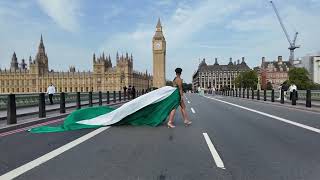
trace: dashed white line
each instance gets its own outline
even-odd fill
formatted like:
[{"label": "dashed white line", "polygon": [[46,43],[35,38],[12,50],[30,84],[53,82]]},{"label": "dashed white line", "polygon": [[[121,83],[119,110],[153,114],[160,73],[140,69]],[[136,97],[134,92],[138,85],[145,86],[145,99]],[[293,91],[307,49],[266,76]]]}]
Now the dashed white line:
[{"label": "dashed white line", "polygon": [[104,131],[108,129],[110,127],[102,127],[89,133],[77,139],[46,154],[36,159],[17,168],[0,176],[0,180],[13,179],[34,168],[46,162],[55,157],[72,148],[89,139]]},{"label": "dashed white line", "polygon": [[207,133],[203,133],[203,135],[205,139],[211,153],[216,165],[218,168],[225,169],[224,164],[218,153],[215,148],[210,138]]},{"label": "dashed white line", "polygon": [[188,102],[189,105],[190,103],[190,101],[186,101]]},{"label": "dashed white line", "polygon": [[195,113],[195,111],[192,107],[191,109],[192,113],[196,114]]},{"label": "dashed white line", "polygon": [[309,126],[286,119],[273,115],[259,111],[249,108],[245,107],[235,104],[221,100],[214,98],[206,97],[208,98],[217,101],[227,104],[243,109],[259,114],[265,116],[278,120],[282,122],[283,122],[299,127],[312,131],[318,133],[320,133],[320,129],[319,129]]}]

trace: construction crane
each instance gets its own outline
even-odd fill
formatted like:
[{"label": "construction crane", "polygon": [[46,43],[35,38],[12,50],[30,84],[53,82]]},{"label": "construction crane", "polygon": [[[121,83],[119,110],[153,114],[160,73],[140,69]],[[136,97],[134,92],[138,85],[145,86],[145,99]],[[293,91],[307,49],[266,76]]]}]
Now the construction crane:
[{"label": "construction crane", "polygon": [[294,50],[301,47],[299,46],[301,45],[296,45],[297,35],[298,37],[298,32],[296,32],[294,38],[292,42],[285,27],[282,20],[274,3],[272,2],[274,1],[270,1],[271,4],[275,12],[281,26],[284,32],[289,43],[289,48],[287,48],[291,51],[290,52],[289,60],[292,65],[294,61]]}]

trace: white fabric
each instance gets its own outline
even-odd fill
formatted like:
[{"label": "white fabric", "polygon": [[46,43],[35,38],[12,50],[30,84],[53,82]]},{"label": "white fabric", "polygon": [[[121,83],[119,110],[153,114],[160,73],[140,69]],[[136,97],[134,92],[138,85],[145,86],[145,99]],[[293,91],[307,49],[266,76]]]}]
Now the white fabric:
[{"label": "white fabric", "polygon": [[55,87],[53,86],[49,86],[47,90],[47,93],[50,94],[54,94],[55,92]]},{"label": "white fabric", "polygon": [[176,89],[175,87],[167,86],[166,86],[159,89],[152,91],[137,98],[125,104],[113,111],[107,114],[101,115],[92,119],[80,121],[76,123],[90,125],[101,125],[105,126],[113,124],[118,122],[127,116],[147,106],[161,101],[165,99],[171,95]]}]

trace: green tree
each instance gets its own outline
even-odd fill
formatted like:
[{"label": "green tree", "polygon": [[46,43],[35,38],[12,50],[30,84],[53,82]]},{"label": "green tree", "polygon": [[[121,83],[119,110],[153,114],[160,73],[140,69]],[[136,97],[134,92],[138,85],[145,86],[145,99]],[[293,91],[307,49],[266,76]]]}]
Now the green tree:
[{"label": "green tree", "polygon": [[314,90],[320,90],[320,84],[314,83],[312,83],[312,85],[311,89]]},{"label": "green tree", "polygon": [[309,75],[308,71],[304,68],[293,68],[289,70],[288,74],[289,78],[289,82],[290,84],[294,84],[296,85],[298,89],[309,89],[311,88],[313,83],[311,81],[309,77]]},{"label": "green tree", "polygon": [[168,81],[167,79],[166,84],[166,86],[173,86],[173,82],[172,81]]},{"label": "green tree", "polygon": [[258,81],[258,76],[256,71],[252,70],[249,71],[241,72],[237,77],[235,80],[236,87],[241,88],[249,88],[256,89]]},{"label": "green tree", "polygon": [[267,90],[272,90],[273,88],[272,84],[270,84],[272,83],[268,81],[267,84],[267,88],[266,86]]},{"label": "green tree", "polygon": [[191,83],[187,84],[189,83],[183,83],[183,89],[185,92],[189,90],[192,90],[192,84]]}]

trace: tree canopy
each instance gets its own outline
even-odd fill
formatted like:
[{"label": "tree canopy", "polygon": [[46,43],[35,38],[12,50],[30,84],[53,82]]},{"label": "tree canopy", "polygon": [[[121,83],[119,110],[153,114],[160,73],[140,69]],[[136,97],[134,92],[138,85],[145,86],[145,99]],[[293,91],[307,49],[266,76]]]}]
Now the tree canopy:
[{"label": "tree canopy", "polygon": [[304,68],[293,68],[289,70],[288,74],[289,78],[289,82],[290,84],[294,84],[296,85],[298,89],[309,89],[311,88],[313,84],[309,77],[309,75],[308,71]]},{"label": "tree canopy", "polygon": [[255,89],[257,88],[258,78],[257,72],[253,70],[248,71],[242,72],[237,76],[237,78],[235,80],[236,87],[241,88],[250,88]]}]

